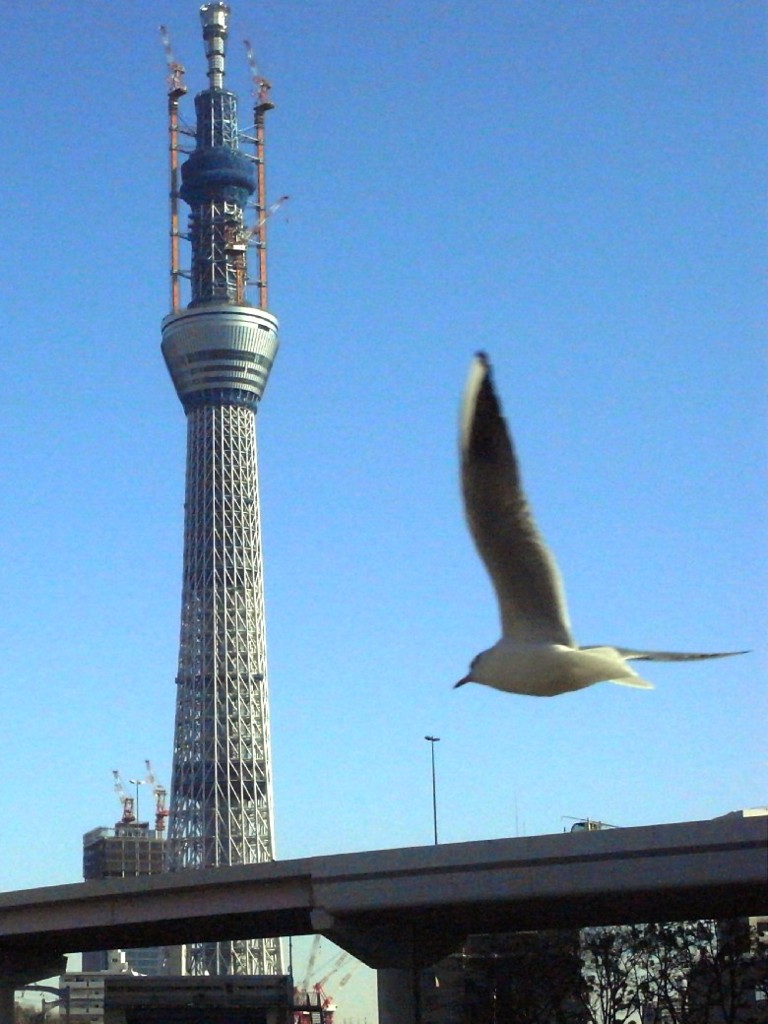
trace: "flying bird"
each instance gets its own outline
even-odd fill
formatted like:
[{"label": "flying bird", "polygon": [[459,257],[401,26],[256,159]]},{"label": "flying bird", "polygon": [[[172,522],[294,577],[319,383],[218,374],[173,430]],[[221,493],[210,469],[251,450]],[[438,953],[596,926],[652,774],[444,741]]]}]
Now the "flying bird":
[{"label": "flying bird", "polygon": [[642,688],[653,688],[630,667],[629,661],[685,661],[724,657],[747,652],[680,653],[607,646],[578,647],[572,636],[562,579],[555,561],[538,530],[522,486],[518,463],[494,387],[489,360],[483,352],[477,354],[470,368],[461,409],[460,426],[461,479],[466,518],[476,546],[495,587],[501,617],[502,637],[495,645],[474,657],[469,671],[455,686],[475,681],[504,691],[537,696],[551,696],[606,681]]}]

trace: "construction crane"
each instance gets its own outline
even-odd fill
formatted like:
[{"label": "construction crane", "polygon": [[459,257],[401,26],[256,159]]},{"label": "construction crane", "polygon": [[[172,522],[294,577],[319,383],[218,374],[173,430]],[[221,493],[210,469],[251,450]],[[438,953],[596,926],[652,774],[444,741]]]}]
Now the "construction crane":
[{"label": "construction crane", "polygon": [[187,93],[187,88],[183,80],[185,72],[184,66],[176,61],[172,51],[169,34],[167,29],[164,25],[160,25],[159,28],[169,71],[167,82],[169,95],[174,94],[177,98]]},{"label": "construction crane", "polygon": [[250,42],[244,39],[244,43],[246,50],[246,55],[252,79],[254,97],[258,105],[262,106],[266,109],[272,109],[274,105],[270,101],[269,96],[271,84],[268,80],[261,76],[258,70],[253,49]]},{"label": "construction crane", "polygon": [[[350,960],[350,955],[343,950],[333,959],[322,978],[317,982],[309,984],[319,952],[321,937],[316,934],[311,948],[304,979],[294,992],[294,1024],[332,1024],[337,1007],[334,999],[325,990],[325,984]],[[347,983],[359,964],[356,965],[343,977],[338,987]]]},{"label": "construction crane", "polygon": [[244,232],[243,237],[243,241],[249,241],[253,235],[259,232],[266,222],[268,218],[272,216],[290,197],[287,195],[283,195],[266,209],[258,221],[251,227]]},{"label": "construction crane", "polygon": [[321,934],[315,934],[310,950],[305,974],[303,980],[298,987],[298,990],[306,993],[309,987],[310,981],[312,975],[319,951],[321,942]]},{"label": "construction crane", "polygon": [[145,783],[152,787],[152,792],[155,799],[155,831],[160,834],[164,831],[169,811],[166,806],[167,792],[166,788],[157,781],[152,769],[151,764],[149,760],[145,760],[146,772]]},{"label": "construction crane", "polygon": [[358,961],[354,965],[340,980],[338,983],[337,988],[341,988],[345,986],[350,980],[355,973],[362,964]]},{"label": "construction crane", "polygon": [[342,951],[334,960],[326,974],[322,977],[320,981],[313,985],[316,991],[323,988],[334,974],[343,966],[350,956],[346,951]]},{"label": "construction crane", "polygon": [[333,1024],[334,1018],[334,1014],[337,1009],[335,1001],[324,991],[323,987],[320,983],[316,983],[313,987],[315,993],[318,1006],[321,1012],[317,1019],[324,1024]]},{"label": "construction crane", "polygon": [[126,825],[134,823],[137,820],[134,812],[134,798],[126,793],[118,770],[113,770],[114,784],[114,788],[121,803],[123,810],[122,819],[116,823],[116,827],[120,825]]}]

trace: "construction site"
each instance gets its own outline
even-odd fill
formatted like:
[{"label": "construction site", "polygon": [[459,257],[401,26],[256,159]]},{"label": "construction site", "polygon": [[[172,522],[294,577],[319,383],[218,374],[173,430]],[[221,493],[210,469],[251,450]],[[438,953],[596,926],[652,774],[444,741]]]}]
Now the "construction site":
[{"label": "construction site", "polygon": [[[329,962],[323,962],[325,951],[321,935],[315,935],[309,950],[306,968],[301,978],[293,979],[292,952],[289,947],[289,974],[280,977],[258,976],[223,983],[213,978],[197,979],[183,975],[184,951],[178,947],[144,948],[83,953],[81,971],[69,973],[61,977],[61,992],[66,994],[69,1024],[130,1024],[172,1011],[173,1019],[194,1021],[202,1008],[215,1019],[219,1010],[229,1021],[258,1022],[266,1011],[265,1024],[289,1020],[294,1024],[333,1024],[337,1005],[328,987],[343,989],[359,965],[345,952],[335,953]],[[119,770],[113,770],[114,788],[122,814],[112,827],[94,827],[83,836],[83,880],[141,877],[164,873],[167,861],[167,790],[156,778],[149,760],[145,760],[145,776],[127,781],[128,791]],[[152,820],[141,821],[139,794],[152,795]]]}]

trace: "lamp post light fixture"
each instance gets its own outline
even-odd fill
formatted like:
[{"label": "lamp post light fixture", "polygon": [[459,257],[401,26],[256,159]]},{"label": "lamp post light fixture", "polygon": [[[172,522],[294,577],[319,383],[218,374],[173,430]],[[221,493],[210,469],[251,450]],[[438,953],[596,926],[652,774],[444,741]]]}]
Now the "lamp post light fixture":
[{"label": "lamp post light fixture", "polygon": [[139,786],[146,783],[147,779],[141,780],[130,779],[128,783],[135,785],[136,789],[136,802],[135,807],[136,825],[138,825],[140,821],[139,814]]},{"label": "lamp post light fixture", "polygon": [[435,752],[435,743],[440,741],[439,737],[426,735],[428,736],[423,737],[431,744],[432,792],[433,812],[434,844],[438,846],[437,810],[436,795]]}]

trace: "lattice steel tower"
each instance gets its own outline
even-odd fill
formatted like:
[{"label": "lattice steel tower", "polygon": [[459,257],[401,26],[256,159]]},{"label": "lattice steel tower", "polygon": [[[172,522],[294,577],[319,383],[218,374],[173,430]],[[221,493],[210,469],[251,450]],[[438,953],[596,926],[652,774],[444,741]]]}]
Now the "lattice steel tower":
[{"label": "lattice steel tower", "polygon": [[[162,322],[162,351],[188,422],[182,602],[169,836],[171,870],[270,861],[274,856],[266,648],[255,424],[256,412],[278,347],[277,321],[266,309],[265,221],[263,159],[263,115],[270,107],[267,82],[257,78],[253,135],[243,136],[238,132],[236,95],[223,87],[229,10],[225,3],[208,3],[200,9],[210,85],[195,97],[194,150],[184,150],[179,144],[178,102],[184,93],[183,68],[172,60],[168,43],[171,170],[171,273],[172,311]],[[190,949],[190,974],[282,974],[279,939],[204,944]],[[191,270],[187,275],[178,268],[178,238],[191,242]],[[259,274],[255,283],[247,280],[247,250],[251,245],[259,252]],[[190,205],[188,232],[178,231],[177,198]],[[191,302],[182,310],[179,305],[180,277],[190,277]],[[245,295],[250,282],[258,287],[258,307],[249,304]],[[244,216],[255,204],[255,226],[247,229]],[[239,149],[244,137],[254,146],[254,154]],[[179,152],[190,152],[182,167],[179,188]]]}]

